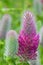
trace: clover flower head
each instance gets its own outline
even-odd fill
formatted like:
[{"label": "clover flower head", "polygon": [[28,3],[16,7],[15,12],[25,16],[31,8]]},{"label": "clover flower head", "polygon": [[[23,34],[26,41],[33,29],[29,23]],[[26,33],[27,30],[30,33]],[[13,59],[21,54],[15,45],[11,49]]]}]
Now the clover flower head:
[{"label": "clover flower head", "polygon": [[27,59],[27,60],[31,59],[35,59],[37,55],[36,53],[39,43],[39,34],[37,34],[36,29],[35,20],[33,15],[30,11],[26,11],[23,16],[22,21],[22,28],[20,32],[18,40],[19,44],[19,48],[18,55],[23,57],[23,59]]},{"label": "clover flower head", "polygon": [[14,55],[16,55],[18,51],[18,40],[17,42],[18,34],[15,32],[17,31],[11,30],[7,33],[5,43],[5,53],[4,54],[5,56],[14,57]]}]

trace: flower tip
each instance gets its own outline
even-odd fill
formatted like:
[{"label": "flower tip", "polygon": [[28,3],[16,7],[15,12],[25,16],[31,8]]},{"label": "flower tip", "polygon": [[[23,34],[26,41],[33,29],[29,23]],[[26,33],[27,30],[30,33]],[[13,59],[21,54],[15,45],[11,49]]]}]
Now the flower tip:
[{"label": "flower tip", "polygon": [[9,22],[5,20],[10,20],[11,22],[11,16],[9,14],[5,14],[2,19],[3,20],[7,22]]},{"label": "flower tip", "polygon": [[18,36],[19,35],[15,32],[17,31],[11,30],[7,33],[6,38],[7,36],[10,37],[8,36],[15,37],[17,38]]}]

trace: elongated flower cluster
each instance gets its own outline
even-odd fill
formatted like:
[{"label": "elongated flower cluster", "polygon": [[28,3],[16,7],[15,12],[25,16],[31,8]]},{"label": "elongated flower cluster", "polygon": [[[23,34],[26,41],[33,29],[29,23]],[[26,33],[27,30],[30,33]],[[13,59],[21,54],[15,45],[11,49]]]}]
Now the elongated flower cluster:
[{"label": "elongated flower cluster", "polygon": [[18,35],[17,35],[16,31],[11,30],[7,33],[5,43],[5,51],[4,55],[8,57],[14,57],[14,55],[16,55],[18,51],[18,43],[17,39]]},{"label": "elongated flower cluster", "polygon": [[40,45],[43,46],[43,26],[40,31]]},{"label": "elongated flower cluster", "polygon": [[20,57],[24,57],[22,58],[26,60],[27,58],[27,60],[31,59],[35,59],[36,55],[37,56],[36,52],[39,44],[39,36],[36,31],[35,20],[31,12],[27,11],[25,11],[25,12],[22,19],[22,28],[20,32],[18,40],[19,44],[19,49],[18,54]]},{"label": "elongated flower cluster", "polygon": [[41,0],[42,5],[43,4],[43,0]]},{"label": "elongated flower cluster", "polygon": [[0,39],[4,39],[6,35],[6,33],[10,30],[11,24],[11,16],[7,14],[5,14],[0,22]]},{"label": "elongated flower cluster", "polygon": [[41,0],[42,8],[42,12],[43,10],[43,0]]},{"label": "elongated flower cluster", "polygon": [[41,0],[33,0],[33,5],[35,12],[35,14],[40,15],[42,11],[42,7]]}]

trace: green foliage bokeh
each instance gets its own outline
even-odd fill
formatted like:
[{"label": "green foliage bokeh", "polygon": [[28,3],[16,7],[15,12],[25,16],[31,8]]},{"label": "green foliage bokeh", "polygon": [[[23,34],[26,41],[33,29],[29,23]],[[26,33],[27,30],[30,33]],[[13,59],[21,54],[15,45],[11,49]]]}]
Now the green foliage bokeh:
[{"label": "green foliage bokeh", "polygon": [[[21,27],[20,24],[21,26],[21,22],[22,12],[27,9],[28,9],[34,13],[34,9],[32,5],[33,5],[33,1],[31,0],[0,0],[0,20],[4,14],[10,14],[12,18],[12,20],[11,29],[16,30],[19,34],[19,31]],[[3,41],[4,40],[0,40],[0,65],[14,65],[13,62],[14,61],[7,62],[9,61],[5,61],[3,56],[4,52],[4,48],[5,40]],[[36,15],[36,20],[38,32],[39,32],[39,31],[43,24],[43,11],[42,14],[39,16]],[[40,51],[41,51],[40,57],[41,65],[43,65],[43,48],[40,47]],[[24,63],[19,63],[18,59],[19,61],[19,58],[16,58],[16,62],[18,62],[18,64],[16,65],[24,65],[26,63],[22,64]],[[27,63],[26,65],[28,65]],[[15,59],[14,58],[14,60],[15,60]]]}]

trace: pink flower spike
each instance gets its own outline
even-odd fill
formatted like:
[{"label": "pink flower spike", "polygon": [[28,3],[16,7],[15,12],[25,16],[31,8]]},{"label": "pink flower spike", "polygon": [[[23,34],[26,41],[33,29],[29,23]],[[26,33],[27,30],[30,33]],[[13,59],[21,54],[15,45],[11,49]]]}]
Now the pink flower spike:
[{"label": "pink flower spike", "polygon": [[22,30],[20,32],[18,40],[19,44],[19,48],[18,55],[22,57],[23,57],[24,60],[28,60],[31,59],[31,60],[36,58],[37,54],[36,53],[39,43],[39,35],[37,35],[35,23],[35,20],[31,12],[27,11],[26,11],[23,16],[22,23]]}]

